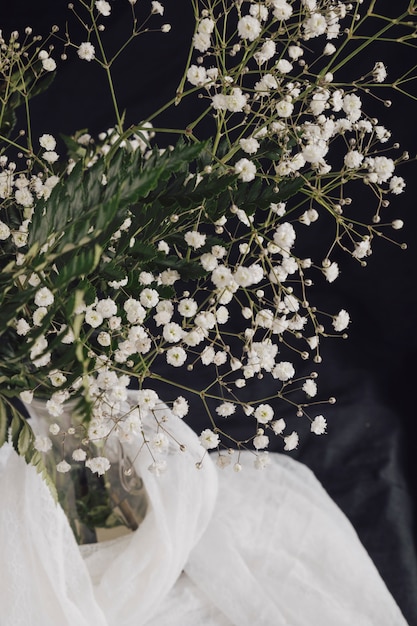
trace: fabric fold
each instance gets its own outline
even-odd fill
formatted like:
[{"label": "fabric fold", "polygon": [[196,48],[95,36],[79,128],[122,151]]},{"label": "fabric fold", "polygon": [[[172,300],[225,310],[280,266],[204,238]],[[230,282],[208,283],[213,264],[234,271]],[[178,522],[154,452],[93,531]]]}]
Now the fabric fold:
[{"label": "fabric fold", "polygon": [[[310,624],[325,626],[406,626],[406,622],[348,520],[330,498],[308,468],[281,454],[270,454],[271,464],[264,470],[254,469],[252,453],[241,453],[242,472],[236,473],[229,467],[219,471],[207,456],[200,471],[193,467],[203,453],[196,435],[166,407],[159,407],[164,413],[164,428],[173,435],[166,472],[158,477],[147,469],[152,459],[144,449],[138,456],[135,443],[124,449],[134,462],[136,472],[143,478],[148,498],[147,515],[137,531],[115,540],[78,548],[63,510],[54,501],[40,475],[17,454],[9,442],[0,449],[0,550],[3,574],[0,588],[1,626],[195,626],[304,626]],[[150,436],[158,426],[151,415],[144,419],[145,435]],[[179,443],[187,449],[179,453]]]}]

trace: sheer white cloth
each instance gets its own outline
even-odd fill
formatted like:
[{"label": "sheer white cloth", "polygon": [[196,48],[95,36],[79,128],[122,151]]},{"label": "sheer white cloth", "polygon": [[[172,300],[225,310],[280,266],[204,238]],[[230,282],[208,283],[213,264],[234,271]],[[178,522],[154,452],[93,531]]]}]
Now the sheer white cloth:
[{"label": "sheer white cloth", "polygon": [[237,474],[230,468],[219,471],[207,457],[202,469],[194,472],[193,463],[201,454],[197,438],[180,420],[170,416],[167,426],[187,448],[187,452],[170,456],[167,472],[158,477],[146,470],[150,459],[141,453],[136,460],[136,469],[144,479],[149,499],[148,513],[138,531],[116,540],[81,549],[77,546],[63,511],[54,501],[39,475],[7,444],[0,448],[0,549],[2,573],[0,588],[0,626],[273,626],[406,626],[406,622],[350,524],[306,467],[285,456],[272,454],[272,464],[264,471],[255,470],[250,453],[242,455],[243,472]]}]

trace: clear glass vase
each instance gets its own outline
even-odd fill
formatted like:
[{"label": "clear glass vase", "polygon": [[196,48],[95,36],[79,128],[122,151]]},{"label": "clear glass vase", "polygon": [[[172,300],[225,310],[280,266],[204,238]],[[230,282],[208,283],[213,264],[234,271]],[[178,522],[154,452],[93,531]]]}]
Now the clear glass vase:
[{"label": "clear glass vase", "polygon": [[[107,443],[105,453],[111,464],[110,468],[102,475],[95,474],[82,462],[73,460],[72,456],[73,450],[82,448],[89,457],[101,456],[102,452],[94,443],[86,441],[80,434],[84,430],[76,426],[83,421],[75,412],[73,404],[67,402],[63,413],[57,417],[51,417],[46,410],[45,401],[35,398],[30,405],[25,405],[30,418],[30,424],[36,435],[51,437],[53,448],[43,453],[45,464],[56,488],[58,501],[67,517],[78,544],[89,544],[112,539],[136,530],[145,516],[147,507],[146,491],[141,478],[136,472],[120,441],[116,440]],[[57,471],[56,466],[63,460],[70,464],[70,470],[64,473]],[[52,424],[58,424],[60,428],[58,435],[52,437],[49,429]]]}]

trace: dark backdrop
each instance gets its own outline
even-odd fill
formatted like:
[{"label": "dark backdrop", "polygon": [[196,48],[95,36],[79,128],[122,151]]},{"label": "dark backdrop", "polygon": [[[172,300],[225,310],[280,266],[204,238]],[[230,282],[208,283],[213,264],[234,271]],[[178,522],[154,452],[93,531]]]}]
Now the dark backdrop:
[{"label": "dark backdrop", "polygon": [[[347,342],[329,341],[323,350],[324,361],[320,368],[320,390],[323,397],[335,395],[339,402],[325,411],[329,422],[329,434],[324,438],[305,437],[293,456],[311,467],[330,494],[350,519],[411,626],[417,626],[416,514],[416,476],[414,467],[416,362],[417,350],[415,327],[417,310],[415,281],[416,251],[415,247],[417,174],[415,163],[410,163],[399,173],[407,178],[407,193],[395,198],[387,212],[389,219],[403,218],[407,225],[398,238],[408,243],[408,250],[403,251],[382,241],[377,242],[365,270],[348,257],[342,260],[342,277],[322,294],[317,293],[329,310],[347,309],[353,318]],[[115,80],[122,110],[126,109],[128,122],[139,122],[175,92],[185,60],[193,25],[193,19],[188,0],[165,0],[164,22],[172,23],[172,31],[164,35],[147,34],[135,41],[116,66]],[[106,129],[113,120],[111,101],[96,66],[76,60],[74,53],[61,67],[52,89],[33,101],[32,114],[35,131],[70,134],[80,128],[88,128],[94,134]],[[46,34],[54,23],[62,24],[67,13],[65,0],[14,0],[6,10],[4,1],[0,10],[0,27],[6,35],[13,29],[21,30],[29,24],[37,32]],[[394,131],[396,139],[414,156],[416,151],[415,102],[397,95],[390,109],[375,105],[382,122]],[[127,0],[118,0],[113,3],[113,18],[107,34],[111,46],[122,40],[126,31],[125,18],[130,9]],[[381,44],[372,59],[386,61],[391,75],[401,71],[405,61],[417,56],[413,49],[394,52]],[[181,125],[181,120],[190,119],[197,104],[191,101],[161,118],[160,123],[169,126]],[[408,5],[407,0],[396,3],[385,0],[376,4],[389,15],[400,5]],[[199,430],[199,420],[194,413],[190,424]],[[231,422],[237,433],[239,427]]]}]

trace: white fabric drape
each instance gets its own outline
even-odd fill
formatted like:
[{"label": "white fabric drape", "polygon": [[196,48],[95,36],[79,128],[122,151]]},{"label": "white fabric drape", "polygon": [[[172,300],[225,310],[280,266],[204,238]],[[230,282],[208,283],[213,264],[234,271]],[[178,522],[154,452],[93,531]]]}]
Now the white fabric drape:
[{"label": "white fabric drape", "polygon": [[0,626],[285,626],[407,626],[404,619],[351,525],[307,468],[283,455],[271,454],[272,463],[265,471],[255,470],[251,453],[242,454],[243,471],[237,474],[230,468],[219,471],[207,457],[201,470],[194,470],[194,462],[202,456],[195,434],[179,420],[170,414],[166,428],[187,446],[187,452],[171,454],[167,472],[158,477],[148,472],[149,458],[141,452],[135,463],[136,470],[143,478],[150,502],[146,518],[136,532],[116,540],[81,548],[77,546],[63,511],[54,501],[39,475],[7,444],[0,449],[0,549],[2,573],[0,587]]}]

